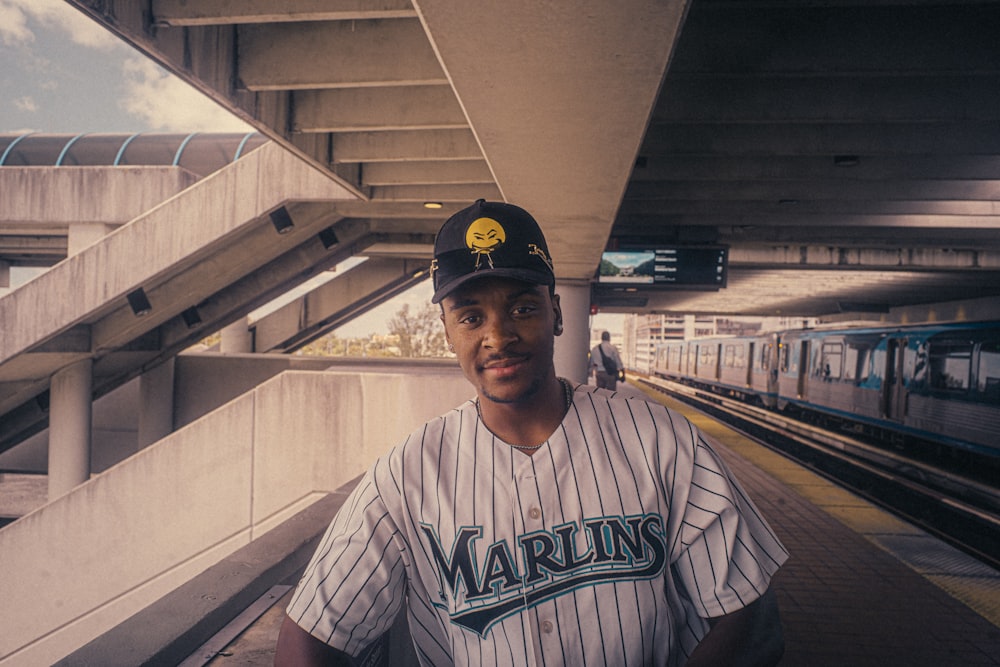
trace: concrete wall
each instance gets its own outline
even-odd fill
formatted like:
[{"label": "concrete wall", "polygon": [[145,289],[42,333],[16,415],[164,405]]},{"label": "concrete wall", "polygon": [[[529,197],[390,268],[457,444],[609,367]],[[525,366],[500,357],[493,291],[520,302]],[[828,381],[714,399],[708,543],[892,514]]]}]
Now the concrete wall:
[{"label": "concrete wall", "polygon": [[175,409],[174,420],[175,428],[179,428],[199,418],[225,402],[251,389],[255,386],[286,370],[323,370],[346,369],[356,372],[376,373],[381,372],[449,372],[459,370],[456,359],[347,358],[291,355],[282,353],[265,354],[259,353],[235,354],[210,353],[184,353],[176,358],[174,403]]},{"label": "concrete wall", "polygon": [[[365,359],[306,356],[283,354],[222,354],[214,352],[188,352],[176,356],[173,421],[175,429],[189,424],[278,374],[288,370],[321,371],[343,367],[362,372],[398,372],[402,369],[418,372],[445,372],[459,368],[455,359]],[[134,379],[93,403],[93,443],[91,467],[94,473],[101,472],[141,449],[137,441],[139,401],[139,379]],[[0,454],[0,470],[27,473],[44,473],[47,466],[48,428],[16,447]]]},{"label": "concrete wall", "polygon": [[198,176],[178,167],[150,166],[112,167],[91,166],[59,169],[50,167],[5,167],[0,173],[0,190],[5,194],[0,203],[0,226],[8,233],[66,233],[68,226],[87,222],[123,224],[142,214],[197,182]]},{"label": "concrete wall", "polygon": [[417,374],[362,374],[351,372],[285,372],[0,531],[0,665],[47,665],[70,653],[329,492],[363,472],[377,456],[427,419],[442,413],[473,395],[472,389],[458,370]]}]

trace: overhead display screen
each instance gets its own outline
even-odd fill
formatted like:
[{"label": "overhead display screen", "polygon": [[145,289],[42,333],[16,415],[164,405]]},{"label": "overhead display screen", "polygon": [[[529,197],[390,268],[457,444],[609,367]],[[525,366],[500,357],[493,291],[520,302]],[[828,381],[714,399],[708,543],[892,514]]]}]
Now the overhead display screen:
[{"label": "overhead display screen", "polygon": [[700,247],[679,246],[642,250],[623,250],[607,251],[603,253],[597,283],[626,285],[640,287],[677,287],[718,289],[726,286],[728,252],[725,247]]}]

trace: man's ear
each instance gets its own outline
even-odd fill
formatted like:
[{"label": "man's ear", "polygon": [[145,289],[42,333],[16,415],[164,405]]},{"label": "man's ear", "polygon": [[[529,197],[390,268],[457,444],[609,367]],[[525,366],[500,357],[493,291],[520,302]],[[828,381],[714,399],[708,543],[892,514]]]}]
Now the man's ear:
[{"label": "man's ear", "polygon": [[554,335],[558,336],[562,334],[564,326],[563,323],[563,317],[561,311],[560,298],[558,294],[552,295],[554,319],[554,327],[553,331]]}]

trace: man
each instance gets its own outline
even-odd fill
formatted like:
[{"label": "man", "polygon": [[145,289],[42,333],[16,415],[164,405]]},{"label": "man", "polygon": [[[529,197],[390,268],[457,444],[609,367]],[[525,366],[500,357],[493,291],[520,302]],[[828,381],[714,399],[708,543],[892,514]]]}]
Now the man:
[{"label": "man", "polygon": [[594,372],[597,387],[615,391],[620,373],[624,367],[617,349],[610,341],[610,334],[607,330],[601,333],[601,342],[591,350],[591,368]]},{"label": "man", "polygon": [[435,241],[432,302],[440,304],[446,337],[477,397],[427,424],[375,463],[330,525],[287,610],[276,652],[276,665],[365,663],[373,660],[381,638],[404,606],[417,656],[422,665],[621,665],[774,664],[783,649],[776,608],[765,594],[771,577],[788,555],[719,459],[688,420],[658,404],[572,383],[555,375],[553,343],[564,327],[547,244],[532,216],[516,206],[479,201],[446,220]]}]

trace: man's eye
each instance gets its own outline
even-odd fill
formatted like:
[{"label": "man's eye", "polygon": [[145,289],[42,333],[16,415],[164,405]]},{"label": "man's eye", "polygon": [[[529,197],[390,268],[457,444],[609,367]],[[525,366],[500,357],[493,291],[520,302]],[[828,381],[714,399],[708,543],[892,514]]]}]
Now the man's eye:
[{"label": "man's eye", "polygon": [[479,320],[479,315],[475,314],[469,314],[471,315],[466,315],[459,318],[458,321],[461,324],[476,324]]}]

